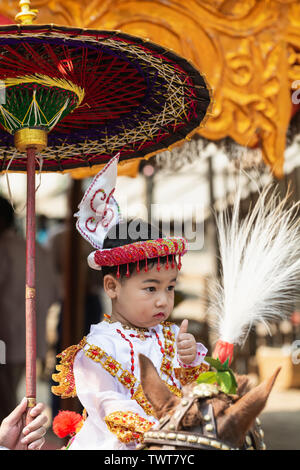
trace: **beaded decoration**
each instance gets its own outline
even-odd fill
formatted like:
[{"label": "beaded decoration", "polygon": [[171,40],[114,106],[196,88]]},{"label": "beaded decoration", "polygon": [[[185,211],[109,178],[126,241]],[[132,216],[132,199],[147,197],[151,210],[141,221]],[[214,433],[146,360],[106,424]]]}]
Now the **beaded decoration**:
[{"label": "beaded decoration", "polygon": [[[161,257],[172,255],[171,267],[175,268],[175,256],[179,254],[179,258],[177,266],[180,271],[181,267],[181,258],[187,251],[187,242],[184,238],[176,237],[172,238],[161,238],[154,240],[141,241],[119,247],[108,249],[98,250],[90,254],[88,258],[88,262],[91,267],[111,266],[118,266],[127,264],[127,269],[126,276],[129,277],[129,273],[128,264],[133,262],[137,263],[136,271],[140,273],[139,261],[146,260],[145,268],[144,269],[146,273],[148,270],[147,259],[158,258],[157,269],[159,272],[161,268],[159,261]],[[165,269],[169,269],[168,257],[165,265]],[[120,275],[118,267],[117,276],[118,278]]]}]

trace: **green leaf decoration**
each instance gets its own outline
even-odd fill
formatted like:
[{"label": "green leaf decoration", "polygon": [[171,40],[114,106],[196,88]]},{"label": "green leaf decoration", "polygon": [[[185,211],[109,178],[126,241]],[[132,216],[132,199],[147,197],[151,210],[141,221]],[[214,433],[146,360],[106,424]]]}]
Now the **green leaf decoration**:
[{"label": "green leaf decoration", "polygon": [[223,370],[223,365],[219,359],[215,359],[211,357],[206,356],[205,359],[206,363],[207,362],[213,367],[217,370]]},{"label": "green leaf decoration", "polygon": [[204,372],[200,374],[197,380],[197,383],[207,383],[211,384],[217,382],[217,373],[215,372]]},{"label": "green leaf decoration", "polygon": [[235,391],[229,393],[233,393],[235,394],[237,390],[237,381],[235,380],[235,376],[232,370],[230,369],[227,371],[230,373],[232,380],[232,386],[234,390]]},{"label": "green leaf decoration", "polygon": [[232,379],[231,374],[227,371],[220,371],[216,373],[216,374],[219,386],[220,386],[222,392],[228,394],[232,388]]},{"label": "green leaf decoration", "polygon": [[[201,374],[198,379],[198,383],[209,383],[217,382],[222,392],[229,394],[236,394],[237,388],[237,383],[233,371],[229,367],[229,358],[223,363],[218,359],[206,356],[205,361],[211,365],[218,372],[208,372]],[[199,380],[201,376],[201,382]]]}]

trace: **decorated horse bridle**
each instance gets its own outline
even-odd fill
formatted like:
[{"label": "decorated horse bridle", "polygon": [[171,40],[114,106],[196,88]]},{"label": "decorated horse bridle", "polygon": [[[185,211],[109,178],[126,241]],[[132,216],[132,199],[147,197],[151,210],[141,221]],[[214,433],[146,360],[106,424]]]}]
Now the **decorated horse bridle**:
[{"label": "decorated horse bridle", "polygon": [[[242,448],[236,448],[220,440],[217,436],[217,430],[212,403],[205,403],[205,399],[214,397],[220,392],[214,385],[208,384],[202,384],[195,387],[188,396],[183,398],[173,414],[163,417],[156,428],[149,431],[144,434],[144,441],[137,449],[145,449],[150,445],[161,445],[163,450],[174,450],[179,447],[182,449],[207,450],[265,450],[266,447],[263,441],[264,434],[258,418],[257,417],[255,423],[247,434]],[[180,423],[186,413],[196,401],[203,418],[203,422],[188,432],[179,430]]]}]

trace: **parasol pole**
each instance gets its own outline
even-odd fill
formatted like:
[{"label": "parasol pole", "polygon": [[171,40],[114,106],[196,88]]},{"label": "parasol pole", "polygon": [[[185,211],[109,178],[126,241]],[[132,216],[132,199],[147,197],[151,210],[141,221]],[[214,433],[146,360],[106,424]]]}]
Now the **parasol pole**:
[{"label": "parasol pole", "polygon": [[[30,409],[36,405],[36,307],[35,248],[36,228],[35,205],[35,164],[36,153],[44,149],[47,145],[47,135],[45,131],[38,129],[25,128],[16,132],[14,138],[16,148],[21,151],[27,153],[27,180],[26,223],[26,276],[25,299],[25,320],[26,342],[26,386],[27,408],[25,421],[27,425],[33,418],[29,415]],[[37,10],[31,10],[30,5],[30,0],[20,0],[19,5],[21,10],[14,19],[22,24],[31,24],[37,18]]]},{"label": "parasol pole", "polygon": [[26,330],[26,395],[28,402],[28,407],[26,419],[26,424],[31,421],[28,413],[29,409],[36,405],[36,310],[35,267],[35,239],[36,229],[35,206],[35,165],[36,147],[27,147],[27,200],[26,223],[26,288],[25,297],[26,301],[25,306]]},{"label": "parasol pole", "polygon": [[29,128],[24,128],[17,131],[14,136],[14,142],[17,149],[21,152],[26,152],[27,156],[27,199],[26,204],[27,208],[26,213],[26,286],[25,290],[26,350],[26,396],[28,401],[26,417],[26,425],[32,420],[29,414],[30,408],[34,407],[36,403],[36,300],[35,277],[35,245],[36,227],[35,204],[35,186],[36,154],[47,147],[47,132],[41,129]]},{"label": "parasol pole", "polygon": [[47,134],[43,129],[24,128],[17,131],[14,136],[15,145],[18,150],[27,154],[27,175],[26,228],[26,277],[25,300],[25,319],[26,341],[26,395],[28,403],[26,417],[26,425],[32,420],[29,414],[30,409],[35,406],[36,402],[36,315],[35,260],[36,217],[35,214],[35,185],[36,155],[47,146]]}]

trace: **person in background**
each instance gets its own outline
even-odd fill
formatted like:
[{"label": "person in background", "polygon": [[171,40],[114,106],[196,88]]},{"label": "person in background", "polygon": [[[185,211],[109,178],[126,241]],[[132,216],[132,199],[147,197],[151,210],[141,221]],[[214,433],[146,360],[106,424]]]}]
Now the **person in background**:
[{"label": "person in background", "polygon": [[[23,237],[18,234],[15,228],[15,222],[14,211],[10,203],[4,198],[0,196],[0,294],[0,336],[1,344],[5,346],[5,356],[0,362],[0,423],[17,405],[17,391],[18,385],[25,369],[25,277],[26,255],[26,243]],[[36,244],[36,307],[37,329],[37,357],[43,361],[45,359],[47,346],[46,341],[46,320],[49,307],[56,301],[58,296],[55,276],[51,258],[46,250]]]},{"label": "person in background", "polygon": [[48,218],[43,214],[42,214],[37,217],[37,222],[36,239],[41,246],[42,244],[42,246],[47,244],[48,236]]}]

